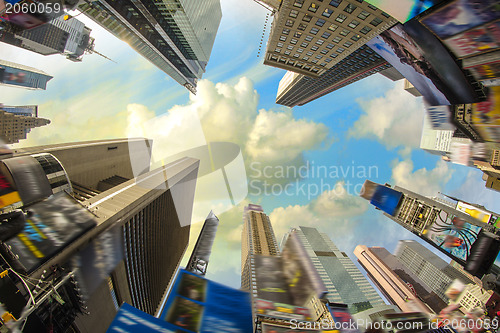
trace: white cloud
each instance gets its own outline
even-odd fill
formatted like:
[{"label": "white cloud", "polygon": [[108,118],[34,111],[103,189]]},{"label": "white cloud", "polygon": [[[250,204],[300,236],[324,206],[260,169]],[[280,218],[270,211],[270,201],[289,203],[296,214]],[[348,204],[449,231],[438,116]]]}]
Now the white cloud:
[{"label": "white cloud", "polygon": [[432,195],[437,195],[437,192],[442,191],[447,182],[451,179],[453,172],[448,163],[441,160],[439,160],[434,168],[429,170],[425,168],[414,170],[414,166],[411,160],[395,161],[392,170],[392,180],[393,184],[417,193],[425,196]]},{"label": "white cloud", "polygon": [[322,227],[326,231],[330,226],[335,225],[335,229],[340,232],[341,229],[346,231],[353,228],[354,223],[350,218],[360,216],[365,213],[369,206],[366,200],[348,193],[345,187],[345,183],[342,181],[336,183],[333,189],[322,193],[316,198],[305,205],[291,205],[287,207],[279,207],[273,210],[269,216],[278,241],[289,228],[295,226],[306,226],[317,227],[321,231]]},{"label": "white cloud", "polygon": [[349,135],[356,138],[374,138],[378,140],[389,148],[399,147],[397,146],[419,147],[421,135],[424,112],[424,107],[421,98],[416,98],[403,89],[403,80],[397,82],[394,88],[386,92],[385,96],[373,99],[368,101],[364,100],[359,100],[358,102],[363,110],[361,117],[357,120],[349,131]]}]

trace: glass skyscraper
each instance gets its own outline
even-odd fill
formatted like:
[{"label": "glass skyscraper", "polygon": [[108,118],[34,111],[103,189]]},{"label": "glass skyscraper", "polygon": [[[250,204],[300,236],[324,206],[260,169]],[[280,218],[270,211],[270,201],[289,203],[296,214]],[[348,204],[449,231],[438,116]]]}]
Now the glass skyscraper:
[{"label": "glass skyscraper", "polygon": [[114,35],[127,43],[143,56],[178,82],[192,92],[196,92],[197,79],[201,79],[208,61],[222,15],[220,4],[220,0],[165,0],[161,1],[143,0],[138,1],[126,0],[99,0],[91,3],[82,3],[79,7],[85,14]]},{"label": "glass skyscraper", "polygon": [[0,86],[12,86],[25,88],[30,89],[40,89],[45,90],[48,81],[53,78],[53,77],[42,71],[31,67],[3,60],[0,60]]}]

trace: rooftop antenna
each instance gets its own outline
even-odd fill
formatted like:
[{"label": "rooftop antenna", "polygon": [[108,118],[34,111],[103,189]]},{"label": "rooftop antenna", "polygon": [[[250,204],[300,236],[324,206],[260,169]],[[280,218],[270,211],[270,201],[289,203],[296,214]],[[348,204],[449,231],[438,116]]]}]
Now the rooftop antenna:
[{"label": "rooftop antenna", "polygon": [[94,53],[100,56],[117,64],[117,62],[102,54],[94,49],[95,43],[95,38],[90,37],[88,46],[87,46],[85,50],[87,54],[92,54]]}]

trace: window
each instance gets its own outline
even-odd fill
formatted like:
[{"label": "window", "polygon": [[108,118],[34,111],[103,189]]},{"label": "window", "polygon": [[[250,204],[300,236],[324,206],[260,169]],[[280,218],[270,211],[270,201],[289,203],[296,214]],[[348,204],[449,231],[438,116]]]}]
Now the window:
[{"label": "window", "polygon": [[287,48],[288,50],[292,50],[293,48],[293,46],[292,45],[288,45]]},{"label": "window", "polygon": [[288,15],[293,18],[297,18],[299,12],[296,10],[291,10],[290,14]]},{"label": "window", "polygon": [[356,20],[353,20],[352,22],[348,24],[349,27],[354,29],[355,28],[360,24],[360,22]]},{"label": "window", "polygon": [[310,57],[306,56],[302,58],[303,60],[307,61],[309,58]]},{"label": "window", "polygon": [[387,18],[390,18],[390,15],[384,12],[380,13],[383,14],[381,15]]},{"label": "window", "polygon": [[331,34],[327,32],[324,32],[321,37],[327,39],[331,36]]},{"label": "window", "polygon": [[360,39],[360,35],[355,35],[351,37],[351,40],[356,41],[358,41]]},{"label": "window", "polygon": [[311,59],[311,62],[316,64],[318,61],[317,59],[313,59],[312,61]]},{"label": "window", "polygon": [[328,58],[326,58],[325,61],[326,62],[328,63],[332,61],[332,59]]},{"label": "window", "polygon": [[282,41],[286,41],[287,37],[285,36],[280,36],[279,40]]},{"label": "window", "polygon": [[360,30],[361,33],[366,34],[372,30],[370,27],[366,26]]},{"label": "window", "polygon": [[279,47],[283,47],[284,44],[282,42],[278,42],[277,45]]},{"label": "window", "polygon": [[284,54],[286,55],[288,55],[292,52],[288,51],[285,51]]},{"label": "window", "polygon": [[297,29],[302,30],[300,31],[305,31],[305,30],[307,27],[308,26],[302,23],[301,23],[299,24]]},{"label": "window", "polygon": [[303,42],[300,46],[304,48],[305,48],[309,45],[308,44],[307,42]]},{"label": "window", "polygon": [[319,32],[319,29],[315,27],[312,27],[310,32],[315,35]]},{"label": "window", "polygon": [[334,24],[331,24],[328,28],[329,30],[334,31],[338,28],[338,26]]},{"label": "window", "polygon": [[332,49],[334,46],[334,45],[330,43],[326,46],[328,49]]},{"label": "window", "polygon": [[319,59],[323,58],[323,56],[319,55],[318,55],[314,58]]},{"label": "window", "polygon": [[330,0],[330,5],[335,7],[337,8],[340,4],[342,1],[343,0],[332,0],[331,2]]},{"label": "window", "polygon": [[345,36],[347,36],[350,32],[349,30],[345,29],[343,29],[340,33],[340,35]]},{"label": "window", "polygon": [[284,35],[288,35],[290,33],[290,29],[286,28],[282,30],[284,31],[282,32]]},{"label": "window", "polygon": [[297,32],[295,32],[294,35],[295,38],[300,38],[302,34],[303,33]]},{"label": "window", "polygon": [[294,6],[300,8],[303,6],[304,0],[295,0],[294,2]]},{"label": "window", "polygon": [[347,16],[343,14],[339,14],[337,18],[335,20],[340,23],[344,22],[347,17]]},{"label": "window", "polygon": [[298,58],[299,56],[299,54],[297,53],[292,56]]},{"label": "window", "polygon": [[376,17],[369,23],[374,26],[378,26],[379,24],[383,22],[382,19],[381,19],[377,17]]},{"label": "window", "polygon": [[332,58],[336,58],[338,55],[334,53],[329,56]]},{"label": "window", "polygon": [[[338,48],[336,51],[336,52],[341,53],[346,50],[343,48]],[[286,52],[285,53],[286,55]]]},{"label": "window", "polygon": [[313,37],[309,35],[307,36],[306,36],[305,40],[309,42],[313,40]]},{"label": "window", "polygon": [[314,3],[311,3],[310,8],[309,6],[308,10],[315,13],[317,11],[318,7],[318,5]]},{"label": "window", "polygon": [[[320,64],[320,66],[325,67],[327,65],[326,62],[324,62]],[[331,60],[329,59],[325,59],[325,61],[327,60]]]},{"label": "window", "polygon": [[352,4],[348,4],[344,9],[344,11],[348,13],[351,13],[358,7]]},{"label": "window", "polygon": [[326,21],[322,19],[318,19],[315,24],[318,26],[322,27],[325,23]]},{"label": "window", "polygon": [[357,17],[363,20],[364,20],[371,14],[368,12],[363,10]]},{"label": "window", "polygon": [[290,42],[290,43],[294,45],[297,44],[298,40],[293,38],[292,38]]},{"label": "window", "polygon": [[353,43],[349,41],[346,41],[343,45],[343,46],[347,47],[351,47],[349,46],[353,45]]},{"label": "window", "polygon": [[317,45],[321,45],[325,42],[324,41],[320,39],[316,42]]},{"label": "window", "polygon": [[319,53],[326,55],[329,51],[330,50],[324,49]]},{"label": "window", "polygon": [[338,43],[342,40],[342,37],[336,36],[333,40],[333,42]]},{"label": "window", "polygon": [[313,52],[309,51],[305,54],[308,56],[312,56],[313,54]]},{"label": "window", "polygon": [[327,8],[322,14],[324,16],[328,18],[330,17],[333,12],[333,10]]},{"label": "window", "polygon": [[281,51],[281,49],[279,48],[275,48],[275,52],[278,53],[282,52]]},{"label": "window", "polygon": [[368,4],[368,7],[373,10],[376,11],[377,9],[378,8],[370,4]]},{"label": "window", "polygon": [[305,50],[302,48],[298,48],[297,51],[299,53],[301,53]]},{"label": "window", "polygon": [[312,49],[310,50],[315,51],[319,49],[319,47],[315,45],[310,48]]},{"label": "window", "polygon": [[304,16],[302,20],[306,22],[310,22],[312,18],[312,16],[308,14],[304,15]]},{"label": "window", "polygon": [[294,20],[288,19],[285,24],[286,26],[291,27],[293,26],[294,22]]}]

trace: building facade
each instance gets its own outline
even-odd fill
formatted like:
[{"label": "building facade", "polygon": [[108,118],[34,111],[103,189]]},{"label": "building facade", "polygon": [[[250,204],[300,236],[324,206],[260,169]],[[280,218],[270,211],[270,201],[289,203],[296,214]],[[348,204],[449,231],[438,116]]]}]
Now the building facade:
[{"label": "building facade", "polygon": [[431,309],[418,298],[415,291],[407,284],[397,276],[397,274],[380,259],[371,249],[363,245],[359,245],[355,248],[354,253],[358,259],[358,261],[366,271],[369,277],[389,301],[394,305],[398,306],[399,309],[404,312],[417,312],[430,313]]},{"label": "building facade", "polygon": [[192,0],[170,0],[158,2],[147,0],[138,1],[126,0],[115,1],[99,0],[91,3],[84,2],[77,7],[87,16],[117,37],[126,42],[136,51],[187,89],[195,94],[197,82],[205,71],[215,39],[222,14],[219,0],[208,0],[204,1]]},{"label": "building facade", "polygon": [[275,103],[291,107],[298,105],[302,106],[307,103],[364,78],[393,67],[368,46],[364,45],[354,51],[335,65],[316,78],[288,71],[280,82]]},{"label": "building facade", "polygon": [[374,37],[397,23],[396,19],[367,2],[356,0],[336,0],[328,1],[306,0],[283,0],[275,13],[263,64],[284,69],[315,78],[323,74]]},{"label": "building facade", "polygon": [[[21,114],[18,114],[7,111],[9,108],[4,108],[0,107],[0,138],[7,144],[17,143],[21,140],[26,139],[28,134],[32,128],[44,126],[50,124],[50,120],[42,118],[38,118],[37,116],[32,116],[29,109],[21,109],[17,108]],[[12,107],[10,110],[17,112]]]},{"label": "building facade", "polygon": [[53,77],[42,71],[31,67],[7,61],[3,60],[0,60],[0,86],[20,87],[23,88],[37,90],[45,90],[48,81],[53,78]]},{"label": "building facade", "polygon": [[[39,159],[41,165],[51,172],[63,173],[64,178],[69,185],[61,195],[70,197],[93,217],[95,226],[60,250],[56,256],[49,257],[30,274],[30,278],[43,280],[53,266],[67,272],[71,270],[80,293],[80,308],[73,311],[77,315],[66,315],[68,319],[58,318],[56,323],[80,332],[105,332],[117,312],[119,305],[125,302],[152,315],[159,313],[162,301],[187,247],[189,237],[190,223],[199,161],[191,158],[184,158],[154,170],[149,169],[152,142],[145,139],[120,139],[116,140],[82,142],[18,149],[14,150],[14,157],[31,156]],[[47,326],[47,310],[40,304],[26,323],[41,321]],[[55,161],[59,168],[49,167],[49,160]],[[51,159],[40,159],[40,155],[48,155]],[[60,182],[54,182],[52,187],[58,186]],[[65,299],[66,304],[72,304],[69,299]]]},{"label": "building facade", "polygon": [[325,299],[332,303],[342,303],[347,305],[350,312],[357,318],[372,319],[381,313],[394,312],[396,308],[386,304],[347,255],[345,252],[341,252],[326,234],[319,232],[316,228],[304,227],[295,228],[297,234],[326,287],[328,292]]}]

